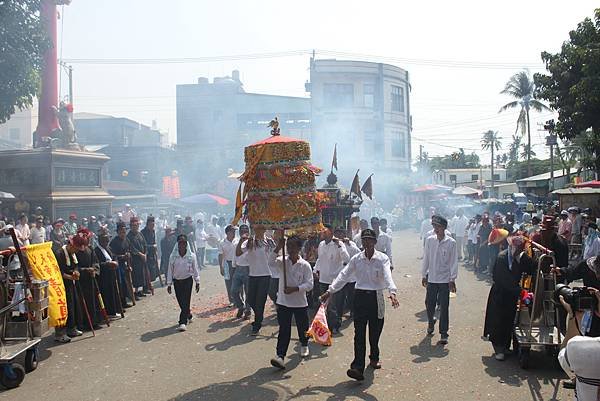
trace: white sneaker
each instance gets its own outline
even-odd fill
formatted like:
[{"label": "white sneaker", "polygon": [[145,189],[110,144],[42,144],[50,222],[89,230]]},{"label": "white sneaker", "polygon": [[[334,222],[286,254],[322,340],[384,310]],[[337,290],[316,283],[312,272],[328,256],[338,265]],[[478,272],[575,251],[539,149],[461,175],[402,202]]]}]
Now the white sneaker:
[{"label": "white sneaker", "polygon": [[187,328],[185,324],[180,324],[177,329],[178,331],[182,332],[187,330]]},{"label": "white sneaker", "polygon": [[271,359],[271,365],[282,370],[285,369],[284,359],[278,356],[276,357]]},{"label": "white sneaker", "polygon": [[300,356],[303,358],[305,358],[309,356],[309,350],[308,346],[301,346],[300,351]]},{"label": "white sneaker", "polygon": [[495,355],[495,359],[499,361],[504,361],[505,359],[505,354],[503,353],[496,353]]}]

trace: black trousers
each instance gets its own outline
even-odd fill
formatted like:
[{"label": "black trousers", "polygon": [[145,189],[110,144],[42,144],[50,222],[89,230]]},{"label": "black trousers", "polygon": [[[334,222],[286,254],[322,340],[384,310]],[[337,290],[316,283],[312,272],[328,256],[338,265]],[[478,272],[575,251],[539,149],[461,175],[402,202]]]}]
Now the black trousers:
[{"label": "black trousers", "polygon": [[276,304],[278,291],[279,283],[279,278],[275,278],[271,277],[269,287],[268,295],[272,302]]},{"label": "black trousers", "polygon": [[77,328],[79,322],[78,315],[78,308],[76,305],[78,300],[74,284],[72,280],[63,280],[65,289],[67,308],[67,316],[66,327],[69,331]]},{"label": "black trousers", "polygon": [[[342,290],[335,293],[331,294],[330,298],[327,304],[327,318],[328,324],[331,329],[338,329],[341,327],[344,304],[346,292],[342,288]],[[319,282],[320,292],[322,294],[328,289],[330,284],[320,283]]]},{"label": "black trousers", "polygon": [[190,310],[191,297],[193,284],[193,278],[189,276],[189,278],[181,280],[173,279],[173,284],[176,298],[180,307],[179,324],[187,324],[189,319],[191,315]]},{"label": "black trousers", "polygon": [[289,346],[291,335],[291,331],[292,317],[294,317],[296,324],[299,340],[302,346],[308,346],[308,339],[306,335],[309,326],[308,307],[300,307],[294,308],[281,305],[277,305],[277,317],[279,326],[279,330],[276,349],[277,356],[284,358]]},{"label": "black trousers", "polygon": [[354,341],[354,350],[355,358],[351,364],[351,368],[363,372],[365,368],[366,340],[366,336],[367,324],[369,327],[369,338],[370,352],[369,359],[373,361],[378,361],[380,357],[379,342],[384,323],[384,319],[378,319],[378,313],[377,298],[376,291],[370,291],[355,289],[354,311],[353,315],[355,332]]},{"label": "black trousers", "polygon": [[271,276],[249,276],[248,293],[248,303],[254,312],[255,318],[252,326],[253,330],[259,330],[262,326],[262,321],[263,321],[265,305],[270,284]]},{"label": "black trousers", "polygon": [[344,298],[344,311],[350,310],[351,311],[353,310],[354,300],[355,286],[355,282],[348,282],[350,283],[346,283],[342,290],[341,290],[343,294]]}]

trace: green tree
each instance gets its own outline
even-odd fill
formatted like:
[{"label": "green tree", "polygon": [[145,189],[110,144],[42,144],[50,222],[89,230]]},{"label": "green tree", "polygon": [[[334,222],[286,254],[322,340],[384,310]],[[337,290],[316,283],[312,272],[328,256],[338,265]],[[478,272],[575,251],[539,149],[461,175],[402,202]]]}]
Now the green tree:
[{"label": "green tree", "polygon": [[558,120],[554,131],[562,138],[573,139],[584,135],[587,149],[591,154],[591,158],[596,173],[600,175],[600,9],[596,9],[594,19],[588,18],[578,24],[577,28],[569,33],[569,39],[563,43],[560,52],[555,54],[543,52],[541,56],[546,65],[548,74],[535,74],[536,92],[538,97],[549,102],[550,106],[558,112]]},{"label": "green tree", "polygon": [[[528,70],[523,70],[513,75],[506,84],[504,89],[501,93],[512,97],[516,100],[510,102],[501,107],[499,111],[500,112],[519,107],[520,109],[515,133],[516,135],[521,127],[521,135],[527,134],[527,150],[531,149],[530,111],[532,109],[539,112],[550,109],[545,105],[536,99],[534,95],[535,91],[535,84]],[[528,165],[530,166],[530,160],[533,155],[528,153],[526,157]]]},{"label": "green tree", "polygon": [[17,108],[22,109],[31,105],[39,90],[39,71],[41,70],[43,53],[51,43],[46,37],[40,16],[40,0],[0,0],[0,123],[4,122],[15,112]]},{"label": "green tree", "polygon": [[483,134],[481,142],[481,146],[483,150],[491,150],[490,168],[491,166],[491,189],[490,193],[493,195],[495,193],[494,182],[494,153],[502,147],[500,142],[502,138],[498,136],[498,133],[490,130]]}]

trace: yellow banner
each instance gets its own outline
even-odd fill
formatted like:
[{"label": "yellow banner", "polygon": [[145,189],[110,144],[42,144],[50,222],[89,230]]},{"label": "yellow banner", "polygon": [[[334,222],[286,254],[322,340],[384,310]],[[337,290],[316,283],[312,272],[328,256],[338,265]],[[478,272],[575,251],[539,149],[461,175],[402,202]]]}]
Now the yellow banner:
[{"label": "yellow banner", "polygon": [[49,326],[54,327],[61,327],[66,325],[68,315],[65,290],[61,272],[51,247],[53,242],[46,242],[46,243],[31,245],[27,246],[25,253],[28,260],[28,264],[32,272],[33,277],[38,280],[44,280],[48,281],[49,312]]}]

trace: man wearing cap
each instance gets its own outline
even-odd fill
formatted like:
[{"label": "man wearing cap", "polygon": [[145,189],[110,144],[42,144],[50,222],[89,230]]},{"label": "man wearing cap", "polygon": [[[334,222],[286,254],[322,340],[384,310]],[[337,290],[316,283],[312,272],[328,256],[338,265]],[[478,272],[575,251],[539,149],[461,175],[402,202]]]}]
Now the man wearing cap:
[{"label": "man wearing cap", "polygon": [[146,260],[147,248],[145,240],[139,229],[140,223],[138,217],[132,217],[130,221],[130,230],[127,234],[127,238],[130,246],[132,275],[132,284],[138,298],[147,296],[145,295],[149,293],[148,281],[146,277]]},{"label": "man wearing cap", "polygon": [[131,294],[131,289],[128,284],[129,275],[132,269],[130,265],[130,245],[127,236],[127,229],[125,223],[119,221],[116,226],[117,235],[110,242],[109,247],[113,256],[118,263],[117,274],[119,282],[121,301],[123,308],[127,308],[131,306],[126,300],[126,296],[133,302],[136,298],[135,294]]},{"label": "man wearing cap", "polygon": [[[325,292],[344,267],[345,264],[349,262],[350,258],[347,250],[340,239],[334,237],[333,230],[330,224],[324,224],[324,229],[321,234],[322,241],[319,243],[317,260],[314,269],[317,273],[319,277],[319,285],[321,293]],[[333,334],[338,334],[341,326],[342,320],[345,293],[341,292],[332,297],[327,304],[327,320]]]},{"label": "man wearing cap", "polygon": [[433,335],[436,320],[434,316],[437,303],[440,307],[440,321],[439,330],[441,337],[440,344],[448,344],[449,316],[449,292],[456,292],[455,282],[458,272],[458,263],[456,241],[446,234],[446,230],[448,223],[446,219],[439,215],[433,215],[432,220],[432,225],[434,229],[434,234],[428,237],[425,242],[424,258],[422,264],[422,285],[427,288],[425,301],[428,319],[427,335]]},{"label": "man wearing cap", "polygon": [[571,244],[581,244],[582,242],[581,229],[582,231],[582,219],[579,208],[575,206],[572,206],[567,209],[568,214],[572,224]]},{"label": "man wearing cap", "polygon": [[200,280],[196,257],[191,251],[187,236],[184,233],[177,236],[177,245],[174,249],[170,257],[167,273],[167,292],[171,295],[171,285],[174,286],[176,298],[180,308],[178,331],[186,331],[186,326],[192,319],[190,308],[193,281],[195,284],[195,292],[198,293],[200,288],[199,280]]},{"label": "man wearing cap", "polygon": [[65,222],[63,229],[64,229],[67,236],[72,236],[76,234],[78,227],[77,219],[77,215],[75,213],[71,213],[69,216],[69,220],[66,224]]},{"label": "man wearing cap", "polygon": [[489,293],[485,317],[484,336],[489,338],[493,346],[496,360],[503,361],[510,346],[511,341],[517,302],[521,291],[520,281],[523,273],[531,274],[537,267],[524,251],[526,240],[523,236],[509,236],[508,241],[508,249],[501,251],[496,259],[493,271],[493,284]]},{"label": "man wearing cap", "polygon": [[91,323],[91,328],[90,323],[87,319],[83,319],[81,328],[85,330],[99,329],[99,309],[97,303],[96,291],[97,287],[96,277],[100,270],[98,260],[95,253],[90,247],[90,240],[92,233],[86,228],[81,228],[71,240],[78,249],[76,253],[76,257],[78,261],[78,269],[81,275],[79,280],[81,293],[85,300],[85,306],[89,312]]},{"label": "man wearing cap", "polygon": [[354,359],[346,373],[349,377],[360,381],[364,380],[366,345],[366,330],[369,326],[370,361],[369,366],[374,369],[381,369],[379,343],[384,323],[385,300],[383,290],[388,289],[393,308],[397,308],[399,304],[396,297],[396,286],[392,278],[390,261],[387,255],[375,249],[377,234],[371,229],[364,229],[360,235],[364,250],[354,256],[342,270],[321,297],[321,302],[326,302],[331,295],[341,290],[352,277],[356,277],[355,296],[353,310],[354,327],[355,331],[354,340]]},{"label": "man wearing cap", "polygon": [[570,242],[572,233],[572,222],[569,218],[569,214],[566,210],[562,210],[560,214],[560,220],[558,226],[558,235],[560,236],[568,242]]},{"label": "man wearing cap", "polygon": [[37,217],[36,219],[35,226],[31,228],[30,233],[30,243],[33,244],[37,244],[45,242],[46,236],[46,230],[43,226],[43,217]]},{"label": "man wearing cap", "polygon": [[150,278],[151,281],[155,280],[159,273],[158,268],[158,246],[156,238],[155,223],[155,217],[151,215],[147,217],[145,228],[141,230],[142,237],[143,236],[146,243],[147,249],[147,259],[146,263]]}]

